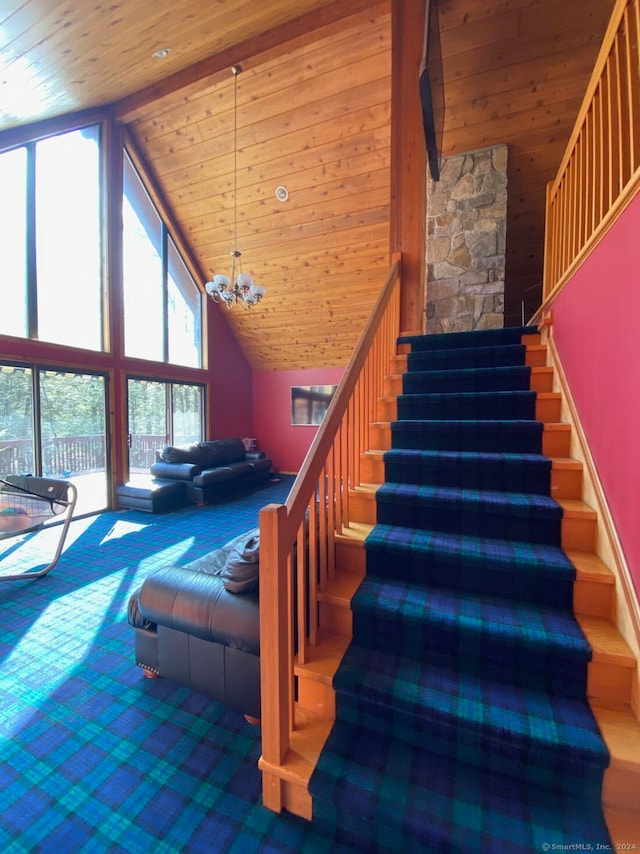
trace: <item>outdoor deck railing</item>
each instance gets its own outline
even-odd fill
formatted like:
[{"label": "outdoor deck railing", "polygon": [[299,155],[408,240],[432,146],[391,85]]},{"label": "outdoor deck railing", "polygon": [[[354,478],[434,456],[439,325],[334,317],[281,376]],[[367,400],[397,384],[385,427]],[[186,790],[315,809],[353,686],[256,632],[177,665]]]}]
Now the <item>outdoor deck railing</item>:
[{"label": "outdoor deck railing", "polygon": [[546,301],[556,288],[562,286],[632,198],[640,184],[640,82],[639,49],[640,21],[639,0],[617,0],[585,97],[556,178],[547,188],[544,285],[543,295]]},{"label": "outdoor deck railing", "polygon": [[[317,644],[321,628],[318,622],[318,588],[333,576],[335,568],[335,537],[350,526],[350,492],[360,484],[361,455],[369,449],[369,426],[376,418],[376,407],[397,346],[400,309],[400,258],[395,256],[383,288],[334,397],[284,505],[267,505],[260,514],[261,560],[260,573],[262,762],[271,767],[281,765],[289,749],[291,735],[296,726],[294,710],[294,660],[304,664],[310,648]],[[282,807],[282,791],[276,779],[263,770],[263,799],[266,805],[278,812]]]},{"label": "outdoor deck railing", "polygon": [[[101,434],[93,435],[54,437],[42,441],[42,467],[47,476],[56,476],[66,473],[79,473],[105,471],[106,459],[105,436]],[[8,439],[0,438],[0,474],[34,473],[34,444],[32,439]],[[130,462],[131,470],[146,472],[155,460],[155,452],[167,442],[166,434],[136,434]]]}]

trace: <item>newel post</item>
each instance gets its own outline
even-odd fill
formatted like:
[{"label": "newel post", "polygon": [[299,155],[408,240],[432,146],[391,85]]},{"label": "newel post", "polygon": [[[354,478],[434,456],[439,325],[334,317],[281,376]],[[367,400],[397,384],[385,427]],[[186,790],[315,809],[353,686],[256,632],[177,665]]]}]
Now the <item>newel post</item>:
[{"label": "newel post", "polygon": [[283,807],[281,780],[263,766],[279,767],[289,748],[289,738],[292,727],[293,689],[292,648],[292,619],[287,578],[287,541],[284,530],[287,519],[287,508],[283,505],[270,504],[260,510],[260,651],[263,794],[263,805],[279,813]]},{"label": "newel post", "polygon": [[419,90],[419,78],[424,49],[425,0],[392,0],[392,67],[390,245],[391,253],[402,253],[401,273],[400,329],[404,333],[419,333],[424,331],[426,322],[426,192],[427,158]]}]

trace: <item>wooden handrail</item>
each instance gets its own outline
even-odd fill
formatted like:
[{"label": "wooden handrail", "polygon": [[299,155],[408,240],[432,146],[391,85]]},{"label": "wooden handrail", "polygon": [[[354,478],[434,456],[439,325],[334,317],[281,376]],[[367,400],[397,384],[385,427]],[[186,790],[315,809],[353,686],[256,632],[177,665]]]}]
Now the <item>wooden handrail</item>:
[{"label": "wooden handrail", "polygon": [[634,196],[640,183],[640,21],[639,0],[617,0],[580,110],[556,177],[547,187],[544,283],[543,293],[545,302],[564,284]]},{"label": "wooden handrail", "polygon": [[[265,506],[260,513],[261,561],[260,580],[260,623],[262,758],[270,767],[281,765],[289,749],[291,734],[295,727],[294,700],[294,658],[304,664],[309,648],[317,643],[322,630],[319,620],[317,593],[320,586],[333,576],[335,569],[335,536],[349,526],[349,493],[359,485],[360,455],[368,449],[368,426],[375,418],[377,401],[383,395],[383,384],[396,350],[400,319],[400,256],[396,254],[372,312],[285,504]],[[278,811],[282,808],[281,795],[276,782],[271,775],[263,787],[264,804]]]}]

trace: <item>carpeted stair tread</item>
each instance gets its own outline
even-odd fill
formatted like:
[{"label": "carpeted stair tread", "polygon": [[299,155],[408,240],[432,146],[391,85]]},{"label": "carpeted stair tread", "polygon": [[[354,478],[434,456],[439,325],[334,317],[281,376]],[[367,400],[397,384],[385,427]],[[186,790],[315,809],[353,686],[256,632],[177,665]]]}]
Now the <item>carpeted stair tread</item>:
[{"label": "carpeted stair tread", "polygon": [[397,397],[397,408],[398,418],[408,417],[444,419],[484,418],[535,419],[536,392],[530,391],[499,391],[497,392],[476,392],[417,394],[402,394]]},{"label": "carpeted stair tread", "polygon": [[349,844],[356,850],[391,852],[458,854],[475,854],[479,852],[523,854],[571,845],[583,846],[609,845],[609,838],[598,806],[599,794],[586,785],[580,810],[575,810],[576,794],[554,789],[547,791],[518,780],[506,781],[501,775],[461,763],[454,757],[440,756],[343,722],[336,722],[310,784],[314,800],[314,819],[320,827],[339,828],[339,841]]},{"label": "carpeted stair tread", "polygon": [[474,348],[493,346],[503,347],[510,344],[520,344],[523,336],[534,335],[538,332],[534,327],[522,326],[497,329],[458,332],[443,334],[430,334],[401,336],[398,340],[398,344],[409,344],[413,352],[420,351],[443,350]]},{"label": "carpeted stair tread", "polygon": [[530,420],[460,419],[442,420],[404,419],[391,422],[392,447],[398,449],[429,450],[532,454],[541,455],[542,437],[544,426],[542,422]]},{"label": "carpeted stair tread", "polygon": [[487,391],[530,391],[531,368],[527,366],[505,366],[496,368],[477,368],[425,371],[410,371],[402,375],[402,390],[404,394],[429,393],[451,393]]},{"label": "carpeted stair tread", "polygon": [[550,490],[551,462],[548,458],[538,454],[527,454],[465,451],[438,451],[414,449],[393,448],[384,453],[385,480],[397,483],[426,484],[442,487],[457,487],[470,489],[514,491],[549,495]]},{"label": "carpeted stair tread", "polygon": [[496,597],[470,595],[394,579],[390,580],[369,574],[361,583],[351,603],[355,636],[360,645],[392,651],[441,665],[445,663],[465,671],[526,685],[551,686],[567,695],[582,696],[587,665],[593,654],[576,620],[561,609],[537,606]]},{"label": "carpeted stair tread", "polygon": [[446,666],[442,667],[391,651],[367,648],[352,641],[334,679],[338,718],[421,746],[434,739],[431,749],[437,752],[450,747],[452,739],[469,762],[492,763],[506,770],[512,762],[520,775],[528,764],[535,773],[578,775],[582,770],[606,768],[610,760],[587,700],[568,697],[525,686],[510,685]]},{"label": "carpeted stair tread", "polygon": [[367,571],[375,574],[432,584],[448,589],[459,587],[473,593],[481,592],[490,595],[503,595],[518,600],[528,600],[543,605],[562,606],[571,604],[575,569],[561,549],[549,545],[505,540],[496,538],[480,538],[445,532],[437,532],[394,525],[377,524],[366,538]]},{"label": "carpeted stair tread", "polygon": [[472,367],[496,367],[514,365],[524,365],[526,358],[526,348],[522,343],[500,347],[486,347],[436,350],[426,351],[413,351],[407,354],[407,366],[410,371],[419,370],[450,369]]},{"label": "carpeted stair tread", "polygon": [[465,489],[416,484],[386,482],[376,491],[377,519],[379,523],[462,533],[469,535],[521,539],[560,545],[562,509],[558,503],[547,495],[486,490]]}]

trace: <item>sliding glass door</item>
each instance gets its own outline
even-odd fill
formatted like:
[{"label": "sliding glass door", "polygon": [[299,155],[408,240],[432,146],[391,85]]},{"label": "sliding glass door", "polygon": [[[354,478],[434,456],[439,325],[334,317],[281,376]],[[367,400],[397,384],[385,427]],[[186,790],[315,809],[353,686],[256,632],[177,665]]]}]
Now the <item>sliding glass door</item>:
[{"label": "sliding glass door", "polygon": [[105,375],[5,363],[0,365],[0,474],[25,474],[66,479],[73,482],[79,491],[76,515],[104,510],[108,503],[106,412],[107,387]]},{"label": "sliding glass door", "polygon": [[149,474],[149,467],[155,460],[155,452],[167,444],[181,445],[199,441],[203,438],[204,386],[165,382],[131,377],[128,381],[128,420],[129,474],[131,478]]}]

